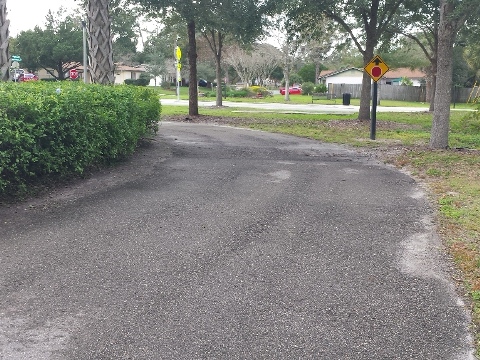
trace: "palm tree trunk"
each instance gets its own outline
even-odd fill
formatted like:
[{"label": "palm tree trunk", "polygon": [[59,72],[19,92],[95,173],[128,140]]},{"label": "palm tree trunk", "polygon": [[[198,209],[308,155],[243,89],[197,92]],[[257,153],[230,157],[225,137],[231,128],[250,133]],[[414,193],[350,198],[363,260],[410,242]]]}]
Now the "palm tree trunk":
[{"label": "palm tree trunk", "polygon": [[88,21],[88,28],[89,32],[88,37],[92,81],[96,83],[105,84],[114,84],[114,69],[112,43],[111,30],[111,20],[109,16],[109,0],[89,0],[87,13]]},{"label": "palm tree trunk", "polygon": [[9,58],[9,20],[7,20],[7,15],[6,0],[0,0],[0,81],[8,81],[9,77],[9,67],[10,63]]}]

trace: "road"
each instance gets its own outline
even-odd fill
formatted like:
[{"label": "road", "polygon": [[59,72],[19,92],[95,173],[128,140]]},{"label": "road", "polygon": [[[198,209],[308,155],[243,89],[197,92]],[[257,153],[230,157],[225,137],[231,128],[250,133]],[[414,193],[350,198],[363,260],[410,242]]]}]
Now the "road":
[{"label": "road", "polygon": [[[295,112],[312,113],[337,114],[349,114],[358,113],[359,109],[359,106],[349,105],[342,105],[342,99],[337,99],[337,103],[328,105],[316,103],[310,104],[297,104],[275,103],[249,102],[240,102],[224,101],[222,102],[223,106],[244,109],[245,112],[250,111],[258,112],[259,108],[261,111],[297,113]],[[424,107],[393,107],[377,106],[377,112],[429,112],[428,104]],[[164,105],[169,105],[188,106],[188,100],[162,99],[161,102]],[[199,107],[210,107],[215,105],[215,101],[213,100],[198,101]]]},{"label": "road", "polygon": [[158,137],[123,164],[100,172],[46,196],[25,203],[0,208],[0,359],[351,359],[360,360],[411,359],[473,360],[468,312],[451,279],[451,270],[435,231],[432,212],[421,186],[408,176],[356,152],[341,147],[283,135],[211,125],[166,122],[161,125]]}]

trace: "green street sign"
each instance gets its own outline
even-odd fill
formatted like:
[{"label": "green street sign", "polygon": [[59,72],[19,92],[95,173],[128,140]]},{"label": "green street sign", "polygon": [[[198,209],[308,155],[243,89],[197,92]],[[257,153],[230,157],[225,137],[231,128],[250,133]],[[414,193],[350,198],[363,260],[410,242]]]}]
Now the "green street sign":
[{"label": "green street sign", "polygon": [[22,60],[20,56],[16,55],[12,55],[11,60],[12,58],[12,62],[13,61],[21,62]]}]

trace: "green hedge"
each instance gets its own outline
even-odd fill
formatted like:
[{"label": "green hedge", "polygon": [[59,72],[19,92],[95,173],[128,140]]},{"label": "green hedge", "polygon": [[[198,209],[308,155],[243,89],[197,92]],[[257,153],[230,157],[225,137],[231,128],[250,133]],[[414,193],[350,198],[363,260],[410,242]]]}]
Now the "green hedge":
[{"label": "green hedge", "polygon": [[73,174],[82,174],[88,166],[109,163],[134,151],[140,139],[157,131],[161,108],[158,96],[150,89],[133,86],[105,86],[72,82],[52,83],[30,82],[28,83],[0,83],[0,195],[22,193],[27,191],[30,183],[46,175],[67,176]]},{"label": "green hedge", "polygon": [[149,85],[150,79],[146,78],[141,78],[137,79],[125,79],[124,82],[127,85],[146,86]]}]

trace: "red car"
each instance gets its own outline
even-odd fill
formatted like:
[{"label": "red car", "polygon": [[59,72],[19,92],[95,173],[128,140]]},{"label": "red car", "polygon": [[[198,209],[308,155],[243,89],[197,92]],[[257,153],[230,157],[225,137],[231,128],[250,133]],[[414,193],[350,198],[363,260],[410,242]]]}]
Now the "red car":
[{"label": "red car", "polygon": [[35,81],[39,80],[37,76],[35,74],[29,73],[22,73],[24,74],[20,74],[17,80],[18,82]]},{"label": "red car", "polygon": [[[293,86],[295,87],[290,87],[288,92],[289,92],[290,95],[298,94],[302,94],[302,89],[299,87]],[[281,95],[285,95],[285,88],[280,88],[280,93]]]}]

